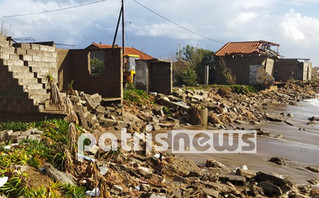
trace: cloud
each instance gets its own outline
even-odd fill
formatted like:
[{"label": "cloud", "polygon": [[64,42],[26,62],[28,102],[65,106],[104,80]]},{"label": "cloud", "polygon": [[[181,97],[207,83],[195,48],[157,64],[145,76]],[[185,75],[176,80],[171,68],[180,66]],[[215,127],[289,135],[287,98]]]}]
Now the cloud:
[{"label": "cloud", "polygon": [[[312,13],[301,9],[300,5],[319,2],[319,0],[292,0],[284,3],[280,0],[235,0],[226,0],[222,1],[214,0],[164,0],[158,1],[136,0],[154,11],[180,25],[200,34],[225,43],[229,41],[258,40],[267,40],[280,43],[281,53],[288,57],[310,57],[315,64],[319,64],[319,60],[316,49],[319,44],[319,19]],[[52,13],[5,19],[4,23],[10,26],[14,37],[32,36],[38,40],[53,40],[60,43],[76,44],[78,49],[86,46],[93,42],[101,42],[110,44],[113,38],[120,7],[120,1],[109,0],[98,4]],[[131,21],[131,24],[126,24],[126,31],[127,45],[146,49],[147,53],[162,57],[175,52],[180,42],[183,46],[191,44],[215,51],[220,48],[222,44],[208,40],[185,30],[169,22],[140,6],[133,1],[126,1],[125,21]],[[13,0],[0,1],[1,16],[55,9],[92,2],[96,0]],[[117,43],[120,43],[121,31],[119,31]],[[287,6],[292,9],[287,11]]]},{"label": "cloud", "polygon": [[255,12],[242,12],[244,13],[240,13],[235,19],[233,19],[230,23],[231,26],[242,25],[242,24],[250,21],[258,16]]},{"label": "cloud", "polygon": [[288,39],[292,41],[299,42],[319,41],[317,37],[319,33],[319,19],[317,18],[312,17],[304,16],[302,14],[295,12],[292,8],[288,13],[284,15],[282,21],[279,25],[283,34],[287,37],[285,38]]},{"label": "cloud", "polygon": [[319,0],[291,0],[290,3],[291,4],[299,6],[307,4],[310,4],[319,3]]}]

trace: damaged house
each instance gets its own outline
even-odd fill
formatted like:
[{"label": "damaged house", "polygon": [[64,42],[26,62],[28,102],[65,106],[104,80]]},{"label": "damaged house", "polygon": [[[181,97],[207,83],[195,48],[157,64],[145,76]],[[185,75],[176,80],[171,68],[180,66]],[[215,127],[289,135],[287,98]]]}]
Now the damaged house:
[{"label": "damaged house", "polygon": [[279,44],[262,40],[260,41],[236,42],[229,42],[216,52],[216,70],[215,83],[219,84],[223,84],[227,83],[227,76],[233,76],[236,80],[236,84],[244,84],[259,85],[257,84],[269,85],[275,82],[285,82],[290,79],[301,80],[311,80],[311,64],[308,59],[285,59],[280,56],[278,52]]},{"label": "damaged house", "polygon": [[[123,75],[124,81],[130,82],[135,84],[136,88],[145,90],[147,92],[157,92],[167,94],[171,94],[172,92],[173,81],[172,78],[173,73],[172,70],[172,64],[170,61],[160,60],[149,55],[133,47],[125,47],[124,52],[125,52],[124,57]],[[96,50],[109,49],[113,46],[102,44],[93,43],[87,47],[86,50]]]},{"label": "damaged house", "polygon": [[96,47],[94,44],[85,49],[58,49],[53,42],[25,43],[17,43],[11,38],[0,34],[0,110],[1,118],[6,119],[5,116],[15,118],[15,115],[25,115],[25,118],[32,120],[32,116],[39,117],[49,117],[55,115],[61,115],[65,114],[64,110],[58,109],[50,105],[50,96],[49,85],[46,78],[49,74],[57,84],[60,90],[63,90],[62,97],[66,96],[65,92],[71,84],[73,89],[77,90],[86,94],[92,94],[96,96],[97,100],[101,100],[101,104],[112,102],[121,102],[123,98],[123,75],[125,78],[125,72],[134,73],[134,82],[142,84],[147,91],[154,91],[162,93],[171,93],[172,89],[172,71],[171,62],[157,60],[150,56],[136,49],[127,49],[128,54],[123,57],[127,57],[123,67],[123,58],[121,48]]}]

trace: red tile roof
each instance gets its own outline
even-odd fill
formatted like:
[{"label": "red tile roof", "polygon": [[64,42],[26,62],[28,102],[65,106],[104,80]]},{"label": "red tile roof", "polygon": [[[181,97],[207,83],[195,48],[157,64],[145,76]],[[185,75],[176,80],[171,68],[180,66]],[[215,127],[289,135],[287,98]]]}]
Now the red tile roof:
[{"label": "red tile roof", "polygon": [[255,53],[260,54],[264,52],[259,48],[264,44],[266,44],[274,46],[279,46],[279,44],[261,40],[260,41],[256,41],[240,42],[229,42],[226,44],[219,50],[214,54],[217,56],[222,56],[234,54],[250,54]]},{"label": "red tile roof", "polygon": [[[155,59],[155,58],[137,49],[133,47],[125,47],[125,55],[138,55],[140,59],[145,60],[150,60]],[[87,49],[93,47],[95,47],[101,49],[105,49],[112,48],[112,45],[98,44],[93,42],[90,46],[87,47]]]}]

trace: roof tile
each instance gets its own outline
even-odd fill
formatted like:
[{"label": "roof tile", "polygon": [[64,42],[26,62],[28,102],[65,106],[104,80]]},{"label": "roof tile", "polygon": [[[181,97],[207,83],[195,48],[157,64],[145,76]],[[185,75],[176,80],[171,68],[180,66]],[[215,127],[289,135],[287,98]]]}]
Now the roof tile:
[{"label": "roof tile", "polygon": [[260,54],[264,52],[260,50],[261,45],[263,44],[267,44],[275,46],[279,46],[279,44],[261,40],[260,41],[256,41],[238,42],[229,42],[226,44],[219,50],[214,54],[217,56],[222,56],[234,54],[250,54],[255,53]]},{"label": "roof tile", "polygon": [[[140,59],[145,60],[150,60],[155,59],[155,58],[137,49],[133,47],[125,47],[125,54],[128,55],[138,55]],[[112,48],[112,45],[98,44],[93,42],[93,44],[92,45],[101,49],[105,49]]]}]

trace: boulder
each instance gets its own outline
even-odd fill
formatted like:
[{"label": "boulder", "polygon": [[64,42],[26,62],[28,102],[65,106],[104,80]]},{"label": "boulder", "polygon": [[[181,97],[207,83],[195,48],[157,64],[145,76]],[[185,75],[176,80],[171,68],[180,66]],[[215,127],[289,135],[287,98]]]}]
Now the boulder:
[{"label": "boulder", "polygon": [[225,165],[221,163],[216,161],[216,160],[211,159],[207,159],[206,162],[206,167],[221,168],[226,168],[226,166]]},{"label": "boulder", "polygon": [[258,187],[261,187],[264,191],[265,195],[272,197],[277,197],[281,195],[282,193],[281,189],[277,186],[269,182],[265,181],[262,181],[258,183]]},{"label": "boulder", "polygon": [[269,161],[278,165],[286,166],[284,165],[286,165],[286,161],[282,158],[276,157],[272,157]]},{"label": "boulder", "polygon": [[307,166],[306,169],[312,172],[314,172],[319,173],[319,168],[311,166]]},{"label": "boulder", "polygon": [[74,186],[76,185],[76,183],[71,175],[68,174],[60,171],[53,166],[52,164],[47,163],[43,164],[45,165],[46,171],[50,178],[54,180],[56,182],[61,182],[63,184],[70,184]]}]

